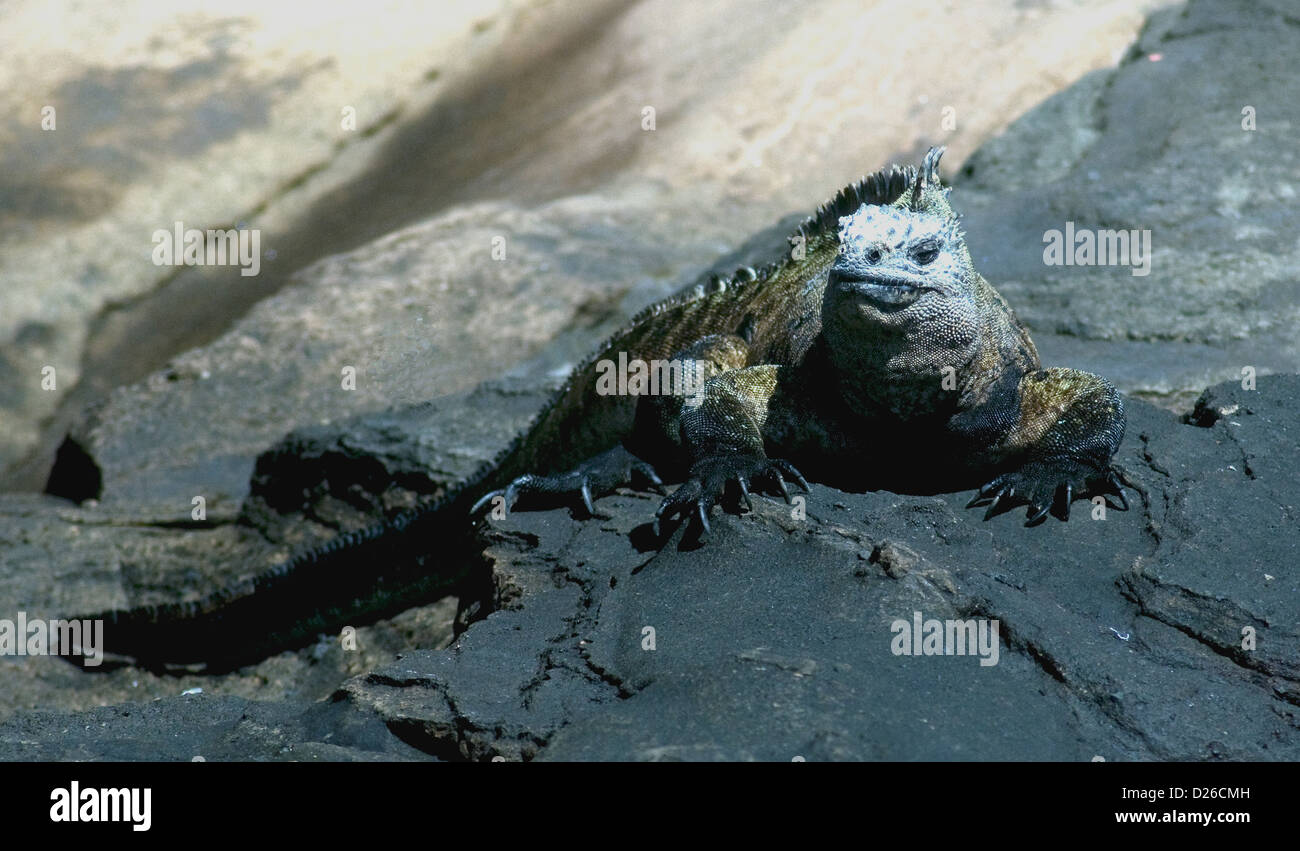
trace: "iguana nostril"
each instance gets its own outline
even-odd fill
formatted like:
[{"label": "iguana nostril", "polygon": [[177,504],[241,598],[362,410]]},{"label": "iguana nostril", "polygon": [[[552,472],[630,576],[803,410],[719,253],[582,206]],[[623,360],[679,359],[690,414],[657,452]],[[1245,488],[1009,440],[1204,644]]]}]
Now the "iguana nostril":
[{"label": "iguana nostril", "polygon": [[882,252],[877,248],[871,248],[865,254],[866,260],[870,263],[874,264],[879,263],[882,258]]}]

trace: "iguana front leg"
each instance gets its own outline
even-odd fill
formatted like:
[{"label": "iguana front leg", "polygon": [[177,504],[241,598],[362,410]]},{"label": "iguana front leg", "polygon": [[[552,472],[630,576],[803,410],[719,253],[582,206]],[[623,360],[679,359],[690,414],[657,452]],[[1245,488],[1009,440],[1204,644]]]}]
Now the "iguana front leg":
[{"label": "iguana front leg", "polygon": [[1060,505],[1060,519],[1068,519],[1070,502],[1076,495],[1116,493],[1124,510],[1128,507],[1121,483],[1110,462],[1123,437],[1126,421],[1122,397],[1111,383],[1095,375],[1071,369],[1055,368],[1025,374],[1018,386],[1019,416],[998,448],[998,453],[1018,466],[985,484],[967,507],[991,500],[985,518],[992,516],[1001,501],[1011,499],[1028,503],[1026,526],[1041,521],[1054,505]]},{"label": "iguana front leg", "polygon": [[657,537],[661,518],[694,514],[704,532],[709,530],[708,513],[729,481],[736,480],[742,498],[748,503],[751,482],[769,480],[789,500],[784,481],[787,477],[808,491],[808,485],[798,470],[784,460],[768,458],[764,448],[764,433],[769,403],[781,378],[790,374],[790,367],[763,365],[726,372],[707,381],[699,398],[683,406],[679,417],[681,437],[689,456],[689,478],[672,495],[664,499],[655,515],[654,528]]},{"label": "iguana front leg", "polygon": [[676,368],[668,371],[668,381],[659,394],[642,396],[639,401],[633,433],[627,437],[630,446],[616,446],[565,472],[549,474],[535,473],[516,477],[505,488],[484,494],[470,510],[473,514],[500,497],[507,511],[513,510],[522,498],[524,508],[537,508],[578,500],[589,515],[594,515],[593,498],[602,496],[640,479],[657,489],[663,484],[655,468],[673,469],[679,459],[666,457],[682,452],[677,420],[683,407],[698,401],[695,394],[711,376],[743,367],[749,352],[745,339],[731,334],[707,335],[676,353],[671,360]]}]

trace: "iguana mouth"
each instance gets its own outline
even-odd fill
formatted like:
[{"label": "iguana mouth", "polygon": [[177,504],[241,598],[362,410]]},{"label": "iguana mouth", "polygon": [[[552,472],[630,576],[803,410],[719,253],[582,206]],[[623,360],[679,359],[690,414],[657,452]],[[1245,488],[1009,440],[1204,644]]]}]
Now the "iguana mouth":
[{"label": "iguana mouth", "polygon": [[874,272],[867,274],[836,270],[831,273],[831,283],[842,291],[863,297],[879,303],[894,305],[910,303],[926,291],[932,291],[936,288],[920,284],[902,275]]}]

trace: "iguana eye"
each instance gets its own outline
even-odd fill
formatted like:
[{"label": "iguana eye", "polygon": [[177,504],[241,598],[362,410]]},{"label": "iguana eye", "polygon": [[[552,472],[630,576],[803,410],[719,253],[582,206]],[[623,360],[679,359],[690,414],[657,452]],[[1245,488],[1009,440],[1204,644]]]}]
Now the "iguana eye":
[{"label": "iguana eye", "polygon": [[920,245],[913,249],[911,253],[912,260],[920,265],[928,265],[936,259],[939,253],[939,247],[936,243],[928,242]]}]

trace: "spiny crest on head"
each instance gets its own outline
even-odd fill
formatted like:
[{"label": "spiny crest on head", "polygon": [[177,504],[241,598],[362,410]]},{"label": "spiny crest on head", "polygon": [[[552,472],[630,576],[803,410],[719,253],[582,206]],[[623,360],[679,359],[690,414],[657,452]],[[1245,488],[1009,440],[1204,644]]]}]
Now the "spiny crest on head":
[{"label": "spiny crest on head", "polygon": [[947,202],[948,190],[941,185],[937,171],[938,162],[945,151],[945,147],[931,147],[927,153],[919,169],[913,166],[901,167],[894,165],[867,176],[839,191],[834,198],[820,207],[817,212],[800,226],[799,234],[809,240],[822,235],[834,236],[838,234],[841,219],[855,213],[864,205],[894,207],[932,213],[942,216],[955,216]]},{"label": "spiny crest on head", "polygon": [[920,168],[907,170],[908,184],[892,201],[875,204],[865,203],[838,218],[838,227],[841,243],[864,245],[879,241],[891,244],[929,232],[955,242],[963,238],[958,219],[946,199],[950,190],[942,185],[936,169],[945,147],[931,147]]},{"label": "spiny crest on head", "polygon": [[892,203],[902,196],[915,179],[916,169],[910,166],[902,168],[895,165],[879,171],[841,189],[834,198],[819,207],[816,213],[801,225],[799,232],[810,239],[823,234],[833,236],[838,233],[839,219],[856,211],[863,205],[883,205]]},{"label": "spiny crest on head", "polygon": [[943,187],[937,171],[938,162],[947,148],[943,146],[930,147],[923,161],[921,168],[915,173],[911,187],[904,197],[898,199],[894,205],[903,205],[908,209],[918,212],[930,212],[939,215],[953,215],[947,200],[949,190]]}]

